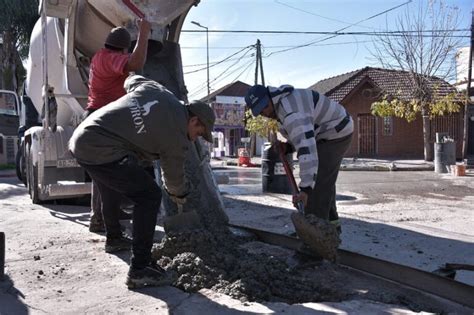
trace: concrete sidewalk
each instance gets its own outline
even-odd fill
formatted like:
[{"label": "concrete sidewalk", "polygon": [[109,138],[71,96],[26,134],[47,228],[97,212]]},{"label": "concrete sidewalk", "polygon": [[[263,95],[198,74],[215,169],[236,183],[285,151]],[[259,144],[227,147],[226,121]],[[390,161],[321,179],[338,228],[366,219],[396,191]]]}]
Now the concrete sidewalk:
[{"label": "concrete sidewalk", "polygon": [[[358,158],[344,158],[341,166],[341,170],[346,171],[434,171],[434,166],[433,162],[429,162],[422,160],[391,159],[380,159]],[[215,158],[211,159],[211,168],[224,168],[230,166],[238,166],[238,158],[230,157],[223,157],[221,158]],[[262,162],[260,157],[253,157],[250,162],[256,167],[260,167]]]}]

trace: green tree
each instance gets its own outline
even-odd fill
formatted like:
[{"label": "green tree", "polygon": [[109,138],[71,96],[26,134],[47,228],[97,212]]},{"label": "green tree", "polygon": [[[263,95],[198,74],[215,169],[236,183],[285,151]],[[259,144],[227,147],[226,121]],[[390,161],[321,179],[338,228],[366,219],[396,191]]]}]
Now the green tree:
[{"label": "green tree", "polygon": [[252,133],[253,133],[267,139],[271,140],[272,134],[276,133],[278,129],[278,125],[276,120],[266,118],[260,115],[256,117],[253,116],[250,110],[246,110],[245,113],[245,122],[246,120],[245,129]]},{"label": "green tree", "polygon": [[407,71],[410,75],[410,84],[408,88],[415,91],[413,99],[409,101],[400,101],[395,94],[393,99],[385,99],[373,105],[373,113],[383,116],[391,115],[404,118],[410,121],[414,119],[417,113],[421,114],[423,121],[423,132],[425,160],[431,160],[433,156],[433,149],[430,144],[429,133],[430,117],[437,115],[454,112],[459,110],[455,103],[449,101],[452,96],[440,99],[435,96],[430,86],[430,78],[434,76],[447,81],[455,76],[455,54],[462,43],[457,30],[459,26],[459,11],[457,7],[448,6],[441,0],[426,0],[420,2],[418,8],[408,6],[404,14],[400,15],[396,21],[396,29],[376,38],[372,54],[384,68]]},{"label": "green tree", "polygon": [[30,36],[35,23],[39,17],[38,12],[39,0],[20,0],[16,1],[6,0],[0,0],[0,33],[3,42],[0,64],[2,68],[2,88],[13,90],[18,90],[21,82],[24,78],[25,74],[25,70],[22,64],[22,59],[26,58],[28,54]]}]

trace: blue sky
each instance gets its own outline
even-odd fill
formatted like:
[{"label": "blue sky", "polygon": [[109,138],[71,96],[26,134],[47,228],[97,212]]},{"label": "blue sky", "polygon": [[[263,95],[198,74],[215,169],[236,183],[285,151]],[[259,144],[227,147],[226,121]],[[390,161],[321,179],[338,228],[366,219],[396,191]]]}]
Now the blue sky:
[{"label": "blue sky", "polygon": [[[311,42],[327,37],[327,35],[304,34],[304,35],[209,33],[209,57],[211,65],[233,54],[238,53],[228,61],[210,68],[211,92],[238,79],[252,85],[255,79],[255,50],[245,48],[260,39],[263,49],[263,64],[266,85],[274,85],[291,84],[297,87],[306,88],[320,80],[367,66],[378,66],[371,56],[369,50],[373,45],[370,36],[339,36],[322,42],[313,46],[276,53],[287,48]],[[420,0],[415,0],[404,6],[356,25],[350,25],[407,2],[407,0],[356,0],[352,1],[334,0],[309,1],[291,0],[201,0],[198,6],[191,9],[183,26],[183,30],[203,30],[190,22],[195,21],[212,30],[332,31],[336,31],[349,26],[345,31],[361,31],[396,30],[393,24],[396,18],[408,8],[416,11]],[[192,33],[182,32],[180,40],[185,77],[190,99],[202,98],[207,94],[206,81],[206,33]],[[472,1],[468,0],[444,1],[448,6],[457,6],[460,10],[460,21],[459,28],[470,28]],[[466,47],[469,43],[469,38],[463,39]],[[202,69],[193,73],[185,73]]]}]

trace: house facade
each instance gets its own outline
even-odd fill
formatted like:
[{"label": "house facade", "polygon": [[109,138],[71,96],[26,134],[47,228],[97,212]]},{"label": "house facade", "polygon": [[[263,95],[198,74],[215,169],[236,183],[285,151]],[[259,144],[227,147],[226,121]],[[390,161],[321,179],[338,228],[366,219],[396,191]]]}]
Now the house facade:
[{"label": "house facade", "polygon": [[[421,114],[412,122],[408,122],[404,119],[393,117],[379,117],[371,114],[371,103],[382,100],[383,96],[387,95],[405,100],[413,99],[414,92],[409,83],[409,72],[367,67],[361,69],[316,82],[310,89],[326,95],[330,98],[341,103],[353,118],[355,127],[352,144],[345,156],[352,157],[397,158],[409,158],[420,159],[424,158],[423,127]],[[463,120],[463,109],[458,113],[435,118],[430,121],[429,132],[431,145],[434,145],[436,133],[441,132],[446,133],[456,141],[456,158],[462,158]],[[454,87],[439,78],[431,77],[429,81],[429,87],[439,95],[443,96],[456,91]]]},{"label": "house facade", "polygon": [[245,130],[244,120],[245,114],[245,102],[244,97],[250,86],[240,81],[236,81],[215,91],[205,98],[201,100],[210,104],[214,111],[216,118],[213,135],[214,139],[213,147],[211,150],[212,157],[231,156],[237,156],[238,149],[246,145],[240,140],[248,136]]}]

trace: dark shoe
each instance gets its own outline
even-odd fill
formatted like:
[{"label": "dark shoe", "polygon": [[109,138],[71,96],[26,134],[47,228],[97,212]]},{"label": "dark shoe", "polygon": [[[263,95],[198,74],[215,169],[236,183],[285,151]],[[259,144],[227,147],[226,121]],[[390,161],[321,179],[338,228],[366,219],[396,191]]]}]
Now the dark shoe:
[{"label": "dark shoe", "polygon": [[119,220],[131,220],[132,218],[132,214],[127,212],[123,210],[120,210],[119,216]]},{"label": "dark shoe", "polygon": [[105,248],[105,252],[108,253],[112,253],[121,251],[125,250],[129,250],[131,249],[132,241],[129,239],[123,236],[116,238],[108,238],[106,239]]},{"label": "dark shoe", "polygon": [[171,274],[167,273],[164,269],[155,264],[146,267],[141,269],[130,267],[126,280],[126,284],[129,289],[134,289],[141,288],[147,286],[161,286],[168,285],[172,284],[173,280]]},{"label": "dark shoe", "polygon": [[105,232],[105,228],[104,223],[103,221],[93,220],[91,220],[89,226],[89,231],[92,232],[97,233],[101,233]]}]

